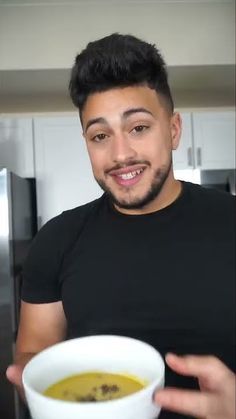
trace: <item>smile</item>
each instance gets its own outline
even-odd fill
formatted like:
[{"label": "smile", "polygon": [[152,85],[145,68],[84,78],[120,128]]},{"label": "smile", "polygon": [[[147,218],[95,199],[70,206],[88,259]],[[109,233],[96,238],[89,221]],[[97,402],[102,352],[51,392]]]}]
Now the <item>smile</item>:
[{"label": "smile", "polygon": [[140,167],[135,170],[129,171],[124,172],[124,168],[123,170],[117,173],[113,173],[112,176],[116,183],[120,186],[130,187],[134,185],[139,182],[145,169],[144,167],[142,168]]}]

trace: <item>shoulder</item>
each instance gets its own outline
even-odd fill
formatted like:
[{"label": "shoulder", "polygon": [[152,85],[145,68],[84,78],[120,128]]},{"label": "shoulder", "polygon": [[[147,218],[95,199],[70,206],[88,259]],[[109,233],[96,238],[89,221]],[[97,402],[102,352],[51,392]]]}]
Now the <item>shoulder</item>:
[{"label": "shoulder", "polygon": [[92,214],[96,213],[97,210],[103,205],[104,199],[105,199],[103,194],[101,197],[95,200],[75,208],[67,210],[56,216],[47,222],[42,228],[42,230],[51,229],[59,230],[66,228],[66,229],[71,227],[75,229]]},{"label": "shoulder", "polygon": [[103,205],[105,198],[104,194],[101,197],[95,200],[78,207],[65,211],[57,216],[48,221],[39,231],[36,236],[33,242],[33,247],[35,243],[39,243],[48,247],[53,246],[57,248],[66,248],[69,243],[73,242],[77,238],[84,226],[92,215],[96,213]]},{"label": "shoulder", "polygon": [[24,266],[23,277],[22,298],[26,301],[37,303],[57,301],[61,299],[60,283],[58,279],[63,261],[66,254],[80,236],[80,234],[89,217],[97,211],[101,207],[103,207],[104,197],[101,198],[71,210],[66,211],[47,222],[40,230],[32,242],[30,250]]},{"label": "shoulder", "polygon": [[203,206],[207,206],[208,205],[213,206],[217,205],[225,209],[228,207],[229,209],[233,207],[235,203],[235,197],[227,192],[222,191],[212,188],[207,188],[200,185],[195,184],[188,182],[184,182],[185,186],[185,188],[190,198],[196,202],[199,202],[199,205]]},{"label": "shoulder", "polygon": [[203,186],[185,182],[184,186],[188,201],[191,207],[194,214],[197,214],[203,218],[209,220],[209,222],[214,221],[214,220],[226,224],[230,224],[235,223],[235,204],[236,202],[235,197],[227,192],[217,190],[217,189],[203,187]]}]

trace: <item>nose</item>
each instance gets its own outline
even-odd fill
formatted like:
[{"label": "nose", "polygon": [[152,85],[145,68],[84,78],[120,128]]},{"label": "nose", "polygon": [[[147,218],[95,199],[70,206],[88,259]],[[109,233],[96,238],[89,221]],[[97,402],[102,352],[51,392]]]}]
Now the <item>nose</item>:
[{"label": "nose", "polygon": [[116,163],[124,163],[135,158],[137,154],[135,150],[130,142],[130,139],[125,136],[126,135],[120,134],[115,136],[114,136],[111,143],[111,159]]}]

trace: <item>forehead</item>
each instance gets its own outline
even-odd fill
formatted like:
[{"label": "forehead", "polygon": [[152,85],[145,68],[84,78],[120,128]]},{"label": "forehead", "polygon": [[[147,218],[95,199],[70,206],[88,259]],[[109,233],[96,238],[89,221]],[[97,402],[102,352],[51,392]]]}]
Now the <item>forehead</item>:
[{"label": "forehead", "polygon": [[90,119],[102,117],[103,118],[108,119],[115,116],[121,118],[124,112],[131,108],[144,108],[152,112],[152,113],[164,107],[156,91],[146,86],[131,86],[133,87],[116,88],[101,92],[96,93],[89,95],[81,114],[83,126],[85,126]]}]

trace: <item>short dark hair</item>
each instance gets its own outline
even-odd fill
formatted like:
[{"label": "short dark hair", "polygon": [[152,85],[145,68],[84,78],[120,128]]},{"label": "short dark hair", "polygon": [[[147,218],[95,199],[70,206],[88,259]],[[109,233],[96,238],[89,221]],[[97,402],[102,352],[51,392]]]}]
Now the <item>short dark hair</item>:
[{"label": "short dark hair", "polygon": [[69,85],[70,95],[74,104],[79,110],[81,115],[84,106],[89,95],[97,92],[101,92],[118,87],[124,87],[138,85],[146,85],[154,90],[164,98],[168,109],[172,112],[174,107],[172,97],[168,83],[168,77],[165,63],[159,51],[155,45],[150,44],[131,35],[124,35],[115,33],[100,39],[89,43],[85,49],[76,57],[74,65],[71,72],[71,77]]}]

